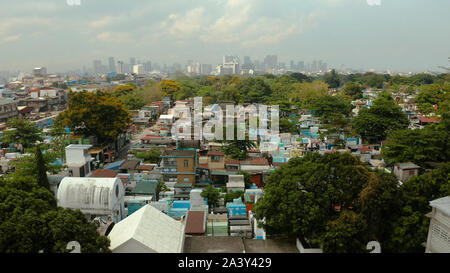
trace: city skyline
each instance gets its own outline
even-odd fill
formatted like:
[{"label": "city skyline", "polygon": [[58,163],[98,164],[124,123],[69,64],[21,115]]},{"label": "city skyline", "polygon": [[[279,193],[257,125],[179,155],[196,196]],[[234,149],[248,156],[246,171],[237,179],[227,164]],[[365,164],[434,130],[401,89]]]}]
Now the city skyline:
[{"label": "city skyline", "polygon": [[53,73],[79,69],[97,59],[106,63],[109,57],[114,56],[116,64],[119,59],[127,63],[130,56],[141,56],[155,63],[183,63],[189,60],[216,65],[220,63],[223,55],[249,56],[261,60],[268,54],[278,55],[279,61],[289,64],[290,60],[302,60],[309,63],[315,60],[326,60],[330,68],[339,68],[343,65],[348,68],[368,70],[387,70],[409,72],[430,70],[444,72],[439,66],[447,65],[450,45],[450,37],[443,35],[449,27],[450,20],[446,13],[450,6],[449,1],[400,0],[394,1],[338,0],[295,1],[287,0],[278,2],[260,1],[219,0],[207,2],[196,0],[187,2],[174,0],[152,3],[137,0],[130,3],[115,0],[81,1],[79,5],[68,5],[67,1],[53,1],[47,0],[36,2],[25,0],[12,2],[0,12],[0,53],[0,71],[30,71],[31,67],[45,66]]}]

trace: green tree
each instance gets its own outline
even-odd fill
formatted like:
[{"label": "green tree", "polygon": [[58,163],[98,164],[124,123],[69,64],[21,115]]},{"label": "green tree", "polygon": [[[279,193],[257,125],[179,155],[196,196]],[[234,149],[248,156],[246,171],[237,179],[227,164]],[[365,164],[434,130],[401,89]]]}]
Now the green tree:
[{"label": "green tree", "polygon": [[337,88],[341,85],[341,81],[338,75],[335,70],[336,69],[332,69],[331,72],[326,74],[324,78],[324,81],[328,84],[330,88]]},{"label": "green tree", "polygon": [[37,176],[37,180],[38,184],[42,187],[50,190],[50,186],[47,175],[47,168],[45,160],[42,154],[41,148],[39,145],[34,149],[36,150],[35,155],[36,164]]},{"label": "green tree", "polygon": [[228,140],[224,142],[226,143],[222,148],[222,149],[226,155],[236,160],[244,160],[248,158],[248,150],[254,148],[255,146],[254,142],[246,139],[247,140],[240,140],[234,139],[236,140]]},{"label": "green tree", "polygon": [[450,149],[449,145],[450,141],[450,134],[447,128],[444,123],[441,124],[431,124],[422,129],[408,129],[395,131],[389,134],[383,145],[382,153],[383,157],[388,164],[407,162],[411,161],[426,169],[427,166],[427,162],[446,162],[450,161]]},{"label": "green tree", "polygon": [[58,208],[54,194],[50,191],[39,185],[35,180],[24,177],[17,176],[14,180],[0,180],[0,253],[36,253],[42,250],[45,253],[65,253],[70,252],[66,248],[68,242],[73,241],[78,241],[81,245],[81,252],[93,253],[96,252],[110,252],[109,247],[109,238],[102,236],[98,233],[94,224],[89,222],[81,212],[68,209]]},{"label": "green tree", "polygon": [[237,89],[243,97],[245,102],[249,102],[253,103],[258,102],[264,102],[267,100],[271,93],[270,87],[260,78],[244,78],[237,83],[236,86]]},{"label": "green tree", "polygon": [[131,122],[131,115],[120,102],[109,93],[105,92],[92,92],[83,91],[75,93],[70,93],[70,97],[68,105],[68,109],[58,115],[55,122],[60,123],[64,126],[68,126],[74,134],[82,135],[86,137],[93,136],[97,137],[98,141],[105,144],[115,141],[118,135],[126,130]]},{"label": "green tree", "polygon": [[339,218],[339,211],[358,209],[360,204],[359,195],[361,191],[366,185],[370,173],[358,159],[349,154],[334,153],[322,155],[315,153],[310,153],[301,158],[292,158],[287,163],[270,175],[266,184],[264,196],[255,204],[254,211],[257,219],[265,219],[264,229],[270,234],[282,234],[310,240],[314,244],[320,244],[326,232],[327,224]]},{"label": "green tree", "polygon": [[348,99],[342,97],[327,95],[317,96],[311,99],[307,105],[308,108],[313,111],[314,114],[322,119],[326,123],[335,115],[337,114],[345,116],[349,116],[353,108],[353,107]]},{"label": "green tree", "polygon": [[173,80],[169,79],[165,79],[160,82],[161,90],[163,91],[163,95],[166,96],[171,97],[173,98],[176,92],[177,93],[181,88],[181,87],[179,83]]},{"label": "green tree", "polygon": [[279,120],[279,129],[281,133],[292,133],[296,134],[298,133],[298,129],[296,124],[295,122],[291,122],[289,119],[283,118]]},{"label": "green tree", "polygon": [[311,102],[313,100],[319,97],[327,95],[328,91],[328,85],[321,81],[316,80],[310,83],[308,82],[299,83],[293,84],[293,92],[289,95],[289,99],[293,102],[300,102],[303,107],[307,107]]},{"label": "green tree", "polygon": [[348,96],[349,96],[353,99],[359,99],[363,97],[363,88],[360,84],[352,82],[349,82],[344,86],[343,93]]},{"label": "green tree", "polygon": [[12,144],[10,143],[18,144],[22,144],[24,148],[28,148],[34,145],[38,141],[43,141],[41,134],[42,134],[42,130],[38,128],[35,124],[23,119],[10,119],[6,124],[7,127],[13,129],[3,131],[3,136],[1,140],[3,144]]},{"label": "green tree", "polygon": [[135,91],[134,91],[130,94],[124,95],[120,97],[119,98],[119,99],[123,105],[124,105],[127,110],[138,110],[145,106],[145,103],[143,99],[137,95]]},{"label": "green tree", "polygon": [[354,119],[353,126],[356,133],[362,136],[363,140],[376,143],[384,140],[389,133],[394,130],[407,128],[409,122],[405,113],[404,114],[401,108],[395,102],[389,93],[382,93],[373,103],[371,107],[360,110],[358,116]]},{"label": "green tree", "polygon": [[244,171],[239,171],[238,174],[240,175],[244,175],[244,179],[245,187],[246,189],[251,188],[249,187],[253,184],[251,180],[251,176],[248,172]]},{"label": "green tree", "polygon": [[371,72],[366,72],[368,73],[363,74],[361,79],[364,85],[368,86],[369,87],[381,89],[383,87],[383,83],[386,81],[386,77],[380,74],[375,73]]},{"label": "green tree", "polygon": [[402,200],[401,214],[394,223],[392,228],[391,237],[386,242],[383,248],[390,252],[413,253],[411,252],[424,253],[425,250],[422,244],[426,242],[430,221],[426,214],[430,212],[431,208],[429,202],[436,199],[450,195],[450,163],[447,162],[437,169],[425,174],[413,177],[409,180],[403,183],[401,187],[401,202]]},{"label": "green tree", "polygon": [[235,200],[233,199],[241,198],[242,201],[245,201],[243,200],[244,196],[244,192],[242,191],[232,191],[227,193],[226,193],[224,197],[224,202],[227,203],[232,202]]},{"label": "green tree", "polygon": [[144,159],[144,161],[152,163],[158,163],[160,159],[160,155],[161,155],[160,151],[155,149],[150,149],[152,150],[144,151],[138,151],[134,150],[133,153],[137,158]]},{"label": "green tree", "polygon": [[70,135],[71,134],[67,132],[65,125],[64,127],[61,123],[54,123],[54,124],[50,130],[49,134],[52,138],[51,144],[51,148],[56,152],[58,157],[64,159],[65,157],[65,148],[67,144],[66,140],[67,141]]},{"label": "green tree", "polygon": [[366,246],[367,239],[365,239],[366,235],[367,224],[362,216],[352,211],[345,210],[340,214],[339,218],[328,223],[326,228],[326,232],[321,240],[321,244],[324,252],[327,253],[367,253]]},{"label": "green tree", "polygon": [[211,209],[218,206],[219,202],[220,194],[220,190],[215,188],[214,186],[206,186],[208,187],[204,188],[201,194],[201,195],[204,199],[208,199],[208,203],[209,209]]},{"label": "green tree", "polygon": [[119,97],[127,95],[132,93],[136,90],[134,86],[129,84],[123,84],[125,85],[120,85],[115,88],[113,92],[112,92],[115,97]]},{"label": "green tree", "polygon": [[445,101],[450,101],[450,85],[428,84],[430,85],[425,85],[421,86],[419,94],[416,96],[415,100],[418,105],[420,111],[426,114],[436,111],[433,107],[435,105],[441,106]]}]

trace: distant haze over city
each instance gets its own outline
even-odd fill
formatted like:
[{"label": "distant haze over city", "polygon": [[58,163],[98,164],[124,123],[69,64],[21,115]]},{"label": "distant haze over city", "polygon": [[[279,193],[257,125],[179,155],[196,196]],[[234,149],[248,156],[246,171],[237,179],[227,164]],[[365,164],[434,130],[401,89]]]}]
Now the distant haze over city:
[{"label": "distant haze over city", "polygon": [[1,0],[0,19],[0,71],[19,71],[31,72],[34,67],[45,66],[49,73],[64,72],[93,66],[93,60],[101,60],[105,65],[111,55],[118,61],[129,61],[130,57],[161,64],[179,63],[184,65],[190,60],[200,63],[216,65],[221,63],[224,55],[239,56],[242,62],[245,56],[250,56],[252,60],[263,61],[266,55],[278,55],[278,61],[289,65],[291,61],[311,63],[315,60],[322,60],[328,64],[328,68],[349,68],[366,70],[408,72],[428,71],[445,72],[438,66],[447,66],[450,53],[450,36],[448,32],[450,25],[450,0],[397,0],[393,1],[341,0],[284,0],[278,1],[256,0],[193,0],[189,1],[175,0],[156,1],[90,0],[71,1],[61,0],[21,1]]}]

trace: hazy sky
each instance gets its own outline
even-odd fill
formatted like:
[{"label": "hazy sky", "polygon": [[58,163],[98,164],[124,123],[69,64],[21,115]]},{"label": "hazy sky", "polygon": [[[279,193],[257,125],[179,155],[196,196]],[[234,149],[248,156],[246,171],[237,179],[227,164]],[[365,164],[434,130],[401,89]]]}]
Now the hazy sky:
[{"label": "hazy sky", "polygon": [[329,63],[329,67],[339,67],[343,64],[347,67],[369,69],[386,69],[408,71],[429,69],[439,71],[438,65],[449,66],[447,59],[450,55],[450,0],[246,0],[79,0],[81,5],[70,5],[78,0],[0,0],[0,70],[23,70],[29,72],[36,66],[47,66],[49,72],[65,71],[92,65],[92,59],[101,59],[105,64],[109,56],[128,62],[130,57],[162,63],[184,62],[190,59],[203,63],[219,64],[223,55],[238,55],[242,60],[244,55],[261,60],[268,54],[277,54],[280,60],[288,64],[290,60],[310,62],[315,59],[321,59]]}]

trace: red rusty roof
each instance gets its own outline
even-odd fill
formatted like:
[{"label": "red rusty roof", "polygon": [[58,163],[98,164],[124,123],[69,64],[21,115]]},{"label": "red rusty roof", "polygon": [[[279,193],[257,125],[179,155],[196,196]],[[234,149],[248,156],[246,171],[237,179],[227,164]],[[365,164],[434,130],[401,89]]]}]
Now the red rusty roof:
[{"label": "red rusty roof", "polygon": [[137,170],[151,171],[155,168],[154,167],[153,165],[147,165],[143,164],[145,165],[139,165],[137,168]]},{"label": "red rusty roof", "polygon": [[439,123],[439,120],[435,119],[437,118],[432,117],[428,118],[426,117],[418,116],[418,119],[423,123]]},{"label": "red rusty roof", "polygon": [[188,211],[187,215],[185,233],[188,234],[204,234],[205,232],[205,212],[203,211]]},{"label": "red rusty roof", "polygon": [[97,177],[108,178],[112,178],[116,177],[119,172],[120,171],[115,170],[103,169],[97,169],[92,173],[91,177]]}]

